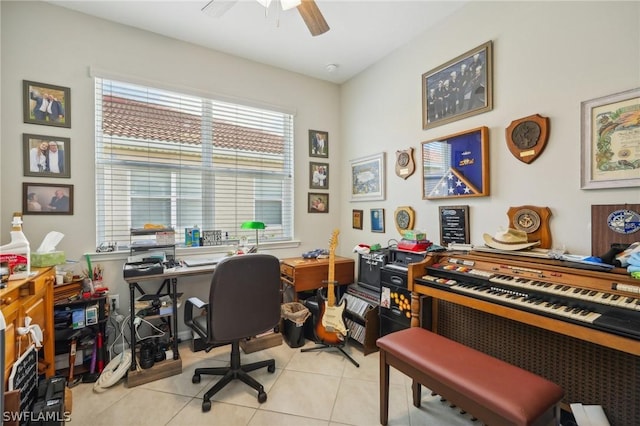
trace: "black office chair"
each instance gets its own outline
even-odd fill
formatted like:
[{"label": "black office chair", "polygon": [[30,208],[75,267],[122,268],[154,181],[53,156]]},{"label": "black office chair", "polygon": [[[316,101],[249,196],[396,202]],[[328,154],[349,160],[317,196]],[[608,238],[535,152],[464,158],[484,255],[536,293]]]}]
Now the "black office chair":
[{"label": "black office chair", "polygon": [[[275,372],[275,360],[271,359],[250,364],[241,365],[239,344],[241,340],[252,337],[276,327],[279,323],[281,315],[280,306],[280,268],[279,261],[275,256],[264,254],[248,254],[226,258],[217,264],[211,282],[208,305],[196,297],[188,299],[185,305],[185,323],[207,344],[206,351],[225,344],[231,344],[231,359],[229,367],[217,368],[197,368],[192,378],[192,383],[199,383],[201,374],[223,375],[203,396],[202,410],[207,413],[211,408],[210,398],[235,378],[258,390],[258,400],[261,404],[268,399],[263,386],[247,373],[260,368],[267,367],[270,373]],[[200,315],[198,310],[206,309],[206,315]]]}]

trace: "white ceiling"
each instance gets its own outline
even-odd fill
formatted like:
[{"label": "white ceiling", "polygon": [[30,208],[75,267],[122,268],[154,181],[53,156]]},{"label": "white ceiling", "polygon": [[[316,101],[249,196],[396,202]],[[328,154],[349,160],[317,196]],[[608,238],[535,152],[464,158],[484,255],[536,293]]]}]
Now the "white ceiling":
[{"label": "white ceiling", "polygon": [[[344,82],[405,44],[459,8],[467,1],[399,0],[390,1],[374,0],[315,0],[330,27],[327,33],[312,38],[296,8],[282,12],[278,0],[274,0],[268,10],[254,0],[239,0],[222,17],[216,18],[201,12],[210,0],[158,0],[124,1],[102,0],[67,1],[49,0],[50,3],[91,15],[192,43],[237,56],[336,83]],[[338,65],[334,72],[327,71],[328,63]]]}]

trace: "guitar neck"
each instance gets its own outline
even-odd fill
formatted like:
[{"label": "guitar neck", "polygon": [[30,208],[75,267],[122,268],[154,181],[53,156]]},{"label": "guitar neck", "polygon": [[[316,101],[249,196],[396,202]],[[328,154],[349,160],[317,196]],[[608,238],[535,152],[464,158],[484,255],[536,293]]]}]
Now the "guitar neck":
[{"label": "guitar neck", "polygon": [[327,298],[327,302],[328,306],[335,306],[336,304],[334,287],[335,275],[335,250],[337,243],[337,236],[339,232],[338,230],[334,230],[331,241],[330,245],[329,256],[328,279]]}]

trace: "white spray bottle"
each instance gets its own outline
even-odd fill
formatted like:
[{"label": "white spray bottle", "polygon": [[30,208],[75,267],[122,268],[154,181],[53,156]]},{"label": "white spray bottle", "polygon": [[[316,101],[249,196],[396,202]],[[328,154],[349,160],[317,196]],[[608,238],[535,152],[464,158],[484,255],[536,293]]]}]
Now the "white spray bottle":
[{"label": "white spray bottle", "polygon": [[22,279],[28,278],[30,274],[30,244],[26,237],[22,231],[22,216],[20,212],[15,212],[13,215],[11,235],[11,242],[0,247],[0,262],[8,262],[9,266],[9,280]]}]

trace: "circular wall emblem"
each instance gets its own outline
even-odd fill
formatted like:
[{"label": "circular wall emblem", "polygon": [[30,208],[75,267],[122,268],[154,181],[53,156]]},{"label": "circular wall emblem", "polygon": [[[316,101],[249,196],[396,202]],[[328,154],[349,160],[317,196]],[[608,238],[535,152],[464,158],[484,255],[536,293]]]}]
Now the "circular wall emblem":
[{"label": "circular wall emblem", "polygon": [[622,209],[611,212],[607,219],[607,225],[612,231],[623,234],[631,234],[640,230],[640,213],[626,209]]},{"label": "circular wall emblem", "polygon": [[536,231],[540,227],[541,221],[540,217],[537,212],[530,209],[520,209],[515,213],[513,223],[516,229],[523,231],[527,233],[532,233]]}]

